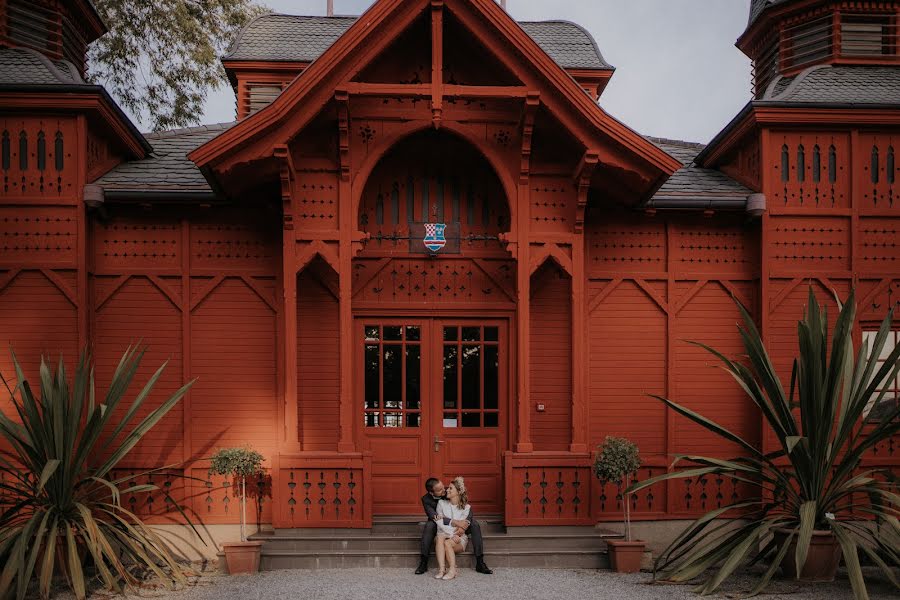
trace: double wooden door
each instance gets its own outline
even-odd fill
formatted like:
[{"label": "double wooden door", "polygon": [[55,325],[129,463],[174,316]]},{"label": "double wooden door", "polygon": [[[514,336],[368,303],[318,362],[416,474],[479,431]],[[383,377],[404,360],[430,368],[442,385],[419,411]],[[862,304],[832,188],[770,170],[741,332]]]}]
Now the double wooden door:
[{"label": "double wooden door", "polygon": [[416,514],[422,510],[419,500],[423,493],[425,480],[433,475],[446,483],[459,474],[464,477],[475,509],[480,514],[502,514],[503,490],[501,455],[507,442],[509,372],[507,322],[503,320],[474,320],[423,318],[397,319],[360,318],[356,320],[357,339],[356,392],[358,412],[357,429],[361,446],[372,452],[373,511],[377,515]]}]

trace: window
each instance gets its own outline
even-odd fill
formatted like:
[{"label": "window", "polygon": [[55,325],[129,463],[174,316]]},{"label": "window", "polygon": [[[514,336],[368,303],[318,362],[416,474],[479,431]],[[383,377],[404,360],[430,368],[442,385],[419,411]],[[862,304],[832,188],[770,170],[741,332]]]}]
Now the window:
[{"label": "window", "polygon": [[[886,391],[879,405],[874,405],[878,396],[873,397],[865,410],[865,414],[876,420],[890,413],[900,402],[900,374],[893,378],[887,378],[881,382],[878,388],[879,392]],[[891,331],[878,359],[876,370],[880,369],[893,350],[900,342],[900,331]],[[877,329],[863,330],[863,342],[870,352],[877,334]]]},{"label": "window", "polygon": [[499,328],[490,326],[444,326],[443,331],[443,406],[442,425],[446,428],[473,428],[477,427],[494,428],[499,427]]},{"label": "window", "polygon": [[886,17],[881,17],[869,15],[843,15],[841,25],[841,55],[846,56],[878,56],[892,54],[890,46],[890,19]]},{"label": "window", "polygon": [[252,114],[272,103],[280,94],[282,90],[281,86],[277,84],[260,85],[258,84],[252,84],[248,86],[249,92],[249,114]]},{"label": "window", "polygon": [[421,331],[419,326],[383,325],[365,325],[364,349],[365,370],[364,381],[364,426],[370,428],[379,427],[386,428],[421,427]]},{"label": "window", "polygon": [[786,63],[788,67],[800,67],[821,61],[829,57],[832,52],[832,45],[833,29],[832,16],[830,14],[793,27],[787,28],[785,32],[788,54]]}]

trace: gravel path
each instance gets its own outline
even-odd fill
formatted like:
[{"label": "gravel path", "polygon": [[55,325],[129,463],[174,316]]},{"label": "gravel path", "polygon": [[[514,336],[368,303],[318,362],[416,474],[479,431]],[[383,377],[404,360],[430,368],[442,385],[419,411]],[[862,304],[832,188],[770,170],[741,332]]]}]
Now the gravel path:
[{"label": "gravel path", "polygon": [[[451,598],[465,598],[473,600],[581,600],[699,600],[689,586],[648,585],[649,574],[619,575],[607,571],[512,569],[497,569],[492,577],[479,574],[467,569],[454,581],[438,581],[433,578],[434,570],[430,575],[414,576],[409,569],[343,569],[311,571],[299,570],[266,572],[251,576],[204,576],[198,583],[183,591],[161,594],[148,589],[141,593],[142,598],[163,596],[171,600],[424,600],[446,594]],[[833,584],[822,584],[808,587],[792,582],[776,581],[762,599],[807,600],[853,600],[849,582],[840,578]],[[873,573],[869,579],[869,592],[872,599],[900,598],[899,594],[885,584]],[[728,588],[712,597],[726,598],[737,592],[749,590],[752,579],[742,578],[731,583]],[[108,597],[97,594],[94,598]]]}]

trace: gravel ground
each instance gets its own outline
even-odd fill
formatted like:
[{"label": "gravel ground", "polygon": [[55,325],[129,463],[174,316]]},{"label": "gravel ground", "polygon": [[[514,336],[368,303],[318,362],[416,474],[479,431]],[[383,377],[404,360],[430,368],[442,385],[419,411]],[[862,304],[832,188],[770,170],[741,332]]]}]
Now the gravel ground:
[{"label": "gravel ground", "polygon": [[[313,571],[299,570],[266,572],[251,576],[205,576],[185,590],[174,592],[142,591],[141,598],[165,596],[169,600],[353,600],[422,600],[436,595],[451,594],[455,597],[497,600],[589,599],[594,600],[667,600],[698,599],[689,586],[649,585],[649,574],[619,575],[607,571],[573,570],[499,569],[490,577],[465,569],[454,581],[441,581],[433,579],[434,569],[430,575],[415,576],[409,569],[343,569]],[[793,582],[775,581],[763,599],[818,600],[853,600],[849,582],[841,577],[834,583],[805,586]],[[867,578],[871,600],[900,597],[873,572]],[[750,589],[753,578],[737,578],[714,597],[727,598]],[[96,600],[110,597],[105,594],[94,594]]]}]

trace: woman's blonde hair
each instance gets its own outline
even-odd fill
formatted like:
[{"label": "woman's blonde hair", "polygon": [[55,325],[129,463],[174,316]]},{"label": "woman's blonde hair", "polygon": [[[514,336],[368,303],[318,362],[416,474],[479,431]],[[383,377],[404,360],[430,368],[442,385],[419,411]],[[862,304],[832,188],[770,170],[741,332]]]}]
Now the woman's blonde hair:
[{"label": "woman's blonde hair", "polygon": [[468,491],[465,484],[463,477],[459,476],[452,480],[452,484],[456,489],[459,494],[459,508],[465,508],[468,504]]}]

